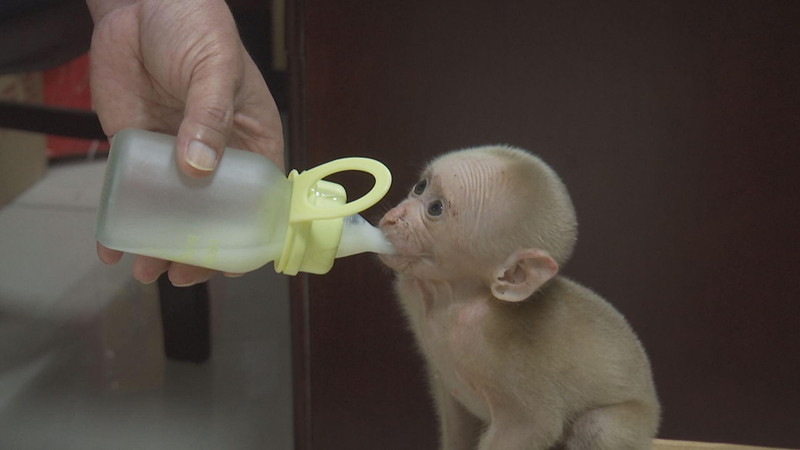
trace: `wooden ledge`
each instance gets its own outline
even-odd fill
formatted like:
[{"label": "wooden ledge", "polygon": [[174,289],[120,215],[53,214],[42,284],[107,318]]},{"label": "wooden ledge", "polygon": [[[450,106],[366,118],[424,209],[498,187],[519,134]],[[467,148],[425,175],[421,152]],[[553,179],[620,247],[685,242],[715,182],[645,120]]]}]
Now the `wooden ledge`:
[{"label": "wooden ledge", "polygon": [[742,445],[722,444],[682,441],[655,439],[653,442],[652,450],[789,450],[787,449],[780,449],[764,447],[748,446]]}]

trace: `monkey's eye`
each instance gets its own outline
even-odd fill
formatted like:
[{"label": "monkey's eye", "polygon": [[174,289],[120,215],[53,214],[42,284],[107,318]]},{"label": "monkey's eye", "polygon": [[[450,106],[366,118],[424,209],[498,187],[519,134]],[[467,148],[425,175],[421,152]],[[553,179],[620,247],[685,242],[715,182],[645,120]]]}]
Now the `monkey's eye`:
[{"label": "monkey's eye", "polygon": [[426,179],[422,179],[414,186],[413,190],[414,194],[419,195],[421,195],[425,190],[427,186],[427,181]]},{"label": "monkey's eye", "polygon": [[438,216],[442,215],[444,209],[442,201],[438,200],[437,200],[433,202],[428,206],[428,215],[435,217]]}]

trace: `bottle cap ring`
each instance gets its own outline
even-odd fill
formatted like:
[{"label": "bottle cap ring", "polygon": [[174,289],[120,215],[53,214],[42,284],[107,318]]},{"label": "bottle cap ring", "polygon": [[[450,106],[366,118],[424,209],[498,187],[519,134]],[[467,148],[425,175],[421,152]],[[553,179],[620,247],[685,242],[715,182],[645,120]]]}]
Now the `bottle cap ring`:
[{"label": "bottle cap ring", "polygon": [[[298,174],[294,172],[288,177],[293,183],[293,190],[289,222],[293,223],[324,219],[341,218],[359,213],[377,203],[389,190],[391,183],[391,173],[381,162],[372,159],[357,157],[349,157],[331,161]],[[308,195],[322,179],[333,174],[346,171],[359,171],[368,173],[373,176],[375,183],[371,190],[363,196],[350,202],[333,207],[311,203],[313,197]]]}]

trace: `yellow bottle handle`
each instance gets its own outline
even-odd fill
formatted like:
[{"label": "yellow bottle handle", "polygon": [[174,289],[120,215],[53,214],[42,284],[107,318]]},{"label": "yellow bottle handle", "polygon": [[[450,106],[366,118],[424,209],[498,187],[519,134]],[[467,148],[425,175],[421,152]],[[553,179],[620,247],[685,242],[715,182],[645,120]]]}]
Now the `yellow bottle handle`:
[{"label": "yellow bottle handle", "polygon": [[[300,173],[292,171],[289,176],[289,180],[293,182],[293,188],[289,222],[293,223],[311,221],[315,220],[340,218],[359,213],[377,203],[389,190],[391,183],[391,174],[387,167],[378,161],[369,158],[349,157],[331,161]],[[371,190],[363,196],[350,202],[334,207],[322,207],[312,204],[309,200],[309,192],[324,178],[333,174],[347,171],[359,171],[368,173],[374,177],[375,183]]]}]

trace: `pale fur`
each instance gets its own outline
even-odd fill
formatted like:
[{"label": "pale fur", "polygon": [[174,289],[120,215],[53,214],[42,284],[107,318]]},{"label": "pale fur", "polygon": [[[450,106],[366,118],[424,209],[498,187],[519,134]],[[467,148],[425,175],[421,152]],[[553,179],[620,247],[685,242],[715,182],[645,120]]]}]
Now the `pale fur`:
[{"label": "pale fur", "polygon": [[[627,322],[611,305],[589,290],[554,273],[571,255],[577,235],[574,209],[563,183],[543,161],[527,152],[509,147],[494,146],[452,152],[433,161],[422,175],[430,184],[421,195],[414,194],[384,216],[380,226],[399,251],[398,256],[381,256],[382,260],[397,272],[396,291],[429,369],[431,387],[440,423],[441,449],[513,450],[584,449],[610,450],[649,449],[659,423],[659,407],[647,356]],[[436,200],[444,203],[444,212],[437,217],[426,213]]]}]

